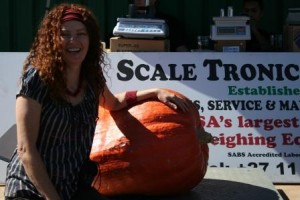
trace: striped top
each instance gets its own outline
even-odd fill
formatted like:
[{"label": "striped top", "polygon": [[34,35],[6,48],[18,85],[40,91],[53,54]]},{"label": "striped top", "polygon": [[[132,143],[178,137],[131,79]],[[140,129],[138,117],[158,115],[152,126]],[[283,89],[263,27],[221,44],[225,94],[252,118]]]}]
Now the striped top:
[{"label": "striped top", "polygon": [[[83,101],[79,104],[74,106],[66,102],[62,102],[52,101],[49,96],[49,90],[43,83],[40,78],[37,70],[33,68],[29,68],[23,77],[21,87],[17,96],[23,95],[31,98],[39,102],[42,106],[39,135],[36,142],[38,150],[45,165],[49,175],[61,198],[65,200],[70,199],[77,189],[78,175],[80,169],[84,161],[88,158],[92,143],[98,108],[98,102],[92,89],[88,84]],[[7,168],[5,196],[8,197],[22,196],[29,192],[37,195],[41,197],[35,187],[31,182],[26,174],[15,149],[15,151]]]}]

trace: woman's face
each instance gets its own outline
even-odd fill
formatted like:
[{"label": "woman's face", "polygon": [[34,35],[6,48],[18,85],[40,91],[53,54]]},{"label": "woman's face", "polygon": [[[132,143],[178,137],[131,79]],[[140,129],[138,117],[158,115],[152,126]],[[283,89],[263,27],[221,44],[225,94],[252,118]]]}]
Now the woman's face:
[{"label": "woman's face", "polygon": [[89,38],[87,30],[85,26],[82,22],[74,20],[70,21],[68,21],[63,23],[61,29],[61,38],[63,50],[63,58],[66,63],[69,67],[80,67],[87,54],[89,46]]}]

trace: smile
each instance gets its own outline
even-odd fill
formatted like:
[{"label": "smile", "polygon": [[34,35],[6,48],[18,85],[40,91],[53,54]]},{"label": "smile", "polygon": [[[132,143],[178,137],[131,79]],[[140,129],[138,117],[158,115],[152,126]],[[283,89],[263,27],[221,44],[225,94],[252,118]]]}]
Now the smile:
[{"label": "smile", "polygon": [[67,51],[70,52],[78,52],[82,49],[80,48],[68,48]]}]

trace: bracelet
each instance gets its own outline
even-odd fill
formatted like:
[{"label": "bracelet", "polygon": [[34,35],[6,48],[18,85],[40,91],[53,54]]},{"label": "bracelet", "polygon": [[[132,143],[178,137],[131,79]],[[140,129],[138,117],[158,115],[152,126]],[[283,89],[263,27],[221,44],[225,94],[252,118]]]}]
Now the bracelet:
[{"label": "bracelet", "polygon": [[125,99],[128,106],[135,104],[137,101],[137,92],[136,90],[134,91],[127,91],[125,94]]}]

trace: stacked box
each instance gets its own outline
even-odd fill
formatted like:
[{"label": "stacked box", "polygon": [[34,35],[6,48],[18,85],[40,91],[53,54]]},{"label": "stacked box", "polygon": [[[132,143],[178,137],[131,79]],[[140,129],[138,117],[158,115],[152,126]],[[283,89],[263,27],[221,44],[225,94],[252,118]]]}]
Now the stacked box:
[{"label": "stacked box", "polygon": [[165,39],[136,39],[117,37],[113,37],[111,38],[110,39],[110,51],[113,52],[165,52],[169,51],[170,45],[169,40]]},{"label": "stacked box", "polygon": [[246,40],[219,40],[215,41],[214,49],[217,51],[222,52],[244,52],[246,49]]}]

